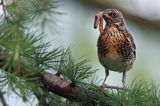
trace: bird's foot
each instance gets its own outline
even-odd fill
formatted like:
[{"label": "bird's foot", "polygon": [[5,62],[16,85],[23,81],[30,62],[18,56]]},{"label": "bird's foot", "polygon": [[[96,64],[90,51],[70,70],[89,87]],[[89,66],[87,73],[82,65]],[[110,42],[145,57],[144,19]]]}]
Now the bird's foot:
[{"label": "bird's foot", "polygon": [[97,88],[101,91],[107,90],[106,89],[107,84],[104,84],[104,83]]},{"label": "bird's foot", "polygon": [[124,88],[122,87],[115,86],[104,84],[103,87],[103,89],[113,89],[120,90],[124,90]]},{"label": "bird's foot", "polygon": [[103,88],[108,84],[103,83],[100,87]]}]

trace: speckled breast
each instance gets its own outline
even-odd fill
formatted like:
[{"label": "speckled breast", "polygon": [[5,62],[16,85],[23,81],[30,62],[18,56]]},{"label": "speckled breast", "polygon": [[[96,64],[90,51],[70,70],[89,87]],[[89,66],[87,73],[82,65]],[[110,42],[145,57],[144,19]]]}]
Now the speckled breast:
[{"label": "speckled breast", "polygon": [[104,67],[109,69],[110,70],[114,71],[121,72],[129,70],[132,66],[134,61],[133,60],[133,54],[131,48],[130,42],[128,41],[127,36],[126,36],[121,32],[120,32],[116,29],[108,29],[106,33],[104,34],[99,36],[97,44],[98,52],[98,57],[100,62]]}]

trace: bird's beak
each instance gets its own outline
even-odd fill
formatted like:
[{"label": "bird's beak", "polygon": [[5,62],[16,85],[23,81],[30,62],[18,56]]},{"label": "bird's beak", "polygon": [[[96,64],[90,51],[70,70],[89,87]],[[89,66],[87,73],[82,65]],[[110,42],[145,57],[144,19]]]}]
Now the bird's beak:
[{"label": "bird's beak", "polygon": [[103,14],[102,16],[105,21],[107,21],[108,19],[112,19],[110,18],[112,17],[107,14]]}]

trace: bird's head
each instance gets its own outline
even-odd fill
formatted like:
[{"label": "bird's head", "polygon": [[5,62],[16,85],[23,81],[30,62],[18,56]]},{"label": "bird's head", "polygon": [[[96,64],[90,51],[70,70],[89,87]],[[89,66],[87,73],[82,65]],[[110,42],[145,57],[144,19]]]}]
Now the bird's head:
[{"label": "bird's head", "polygon": [[116,24],[118,25],[118,23],[121,24],[119,23],[124,23],[124,19],[122,14],[119,10],[115,9],[106,9],[105,11],[104,9],[102,16],[105,21],[107,25]]},{"label": "bird's head", "polygon": [[118,27],[122,30],[126,29],[125,28],[125,22],[122,14],[119,10],[115,9],[107,9],[103,11],[98,13],[97,15],[96,13],[94,24],[94,28],[98,28],[97,27],[99,24],[99,28],[100,32],[103,32],[103,18],[105,21],[107,26],[114,25],[117,27]]}]

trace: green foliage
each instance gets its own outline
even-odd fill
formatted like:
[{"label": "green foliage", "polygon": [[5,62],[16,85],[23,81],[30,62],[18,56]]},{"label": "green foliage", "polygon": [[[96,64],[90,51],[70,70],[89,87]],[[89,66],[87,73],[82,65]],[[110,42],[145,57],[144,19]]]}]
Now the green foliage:
[{"label": "green foliage", "polygon": [[[160,87],[155,84],[151,83],[148,83],[141,81],[137,82],[135,82],[132,84],[127,88],[129,90],[123,91],[117,91],[119,92],[112,91],[111,94],[111,98],[109,103],[112,104],[114,105],[112,106],[115,106],[119,104],[121,104],[125,106],[159,106],[160,104],[160,97],[159,99],[160,93]],[[115,101],[110,101],[113,100]]]},{"label": "green foliage", "polygon": [[38,47],[37,50],[36,49],[32,58],[36,61],[34,61],[35,66],[39,67],[40,70],[44,70],[49,69],[53,67],[53,64],[56,60],[55,59],[60,56],[62,55],[61,52],[62,51],[57,48],[50,51],[48,51],[48,43],[46,43],[40,46],[39,45],[39,49]]},{"label": "green foliage", "polygon": [[[35,25],[33,22],[33,19],[36,23],[39,19],[40,21],[39,25],[43,26],[44,22],[42,22],[44,18],[44,16],[51,18],[50,15],[55,14],[59,14],[55,9],[57,5],[58,2],[54,0],[15,0],[17,1],[13,1],[7,2],[6,6],[4,7],[6,14],[1,16],[0,25],[0,46],[1,44],[0,51],[0,68],[1,66],[0,74],[1,72],[0,79],[0,88],[2,89],[6,87],[8,88],[7,92],[11,92],[10,91],[15,93],[19,96],[25,101],[30,99],[31,95],[37,94],[36,90],[37,91],[42,91],[41,88],[41,84],[39,83],[39,79],[41,72],[47,70],[45,69],[50,69],[54,66],[52,66],[58,57],[62,55],[62,51],[58,48],[54,48],[51,50],[47,49],[50,48],[50,43],[46,42],[48,43],[42,42],[45,37],[44,31],[38,30],[36,30]],[[40,94],[44,94],[45,93],[39,92]],[[51,21],[54,21],[53,17]]]},{"label": "green foliage", "polygon": [[127,90],[114,90],[110,89],[104,90],[103,89],[96,86],[97,85],[89,84],[85,85],[85,86],[82,90],[79,95],[81,97],[80,101],[76,102],[81,106],[81,105],[88,106],[159,106],[160,104],[160,87],[156,85],[158,84],[153,84],[153,82],[149,83],[141,81],[136,81],[134,82],[125,89]]},{"label": "green foliage", "polygon": [[67,50],[63,52],[63,54],[60,59],[60,62],[55,64],[54,70],[55,68],[55,70],[59,70],[59,71],[65,79],[69,80],[73,83],[76,84],[81,83],[86,81],[87,78],[88,80],[91,76],[93,74],[97,71],[95,69],[94,71],[90,65],[89,65],[87,60],[82,58],[76,59],[72,56],[71,52],[68,48]]},{"label": "green foliage", "polygon": [[[34,26],[36,22],[44,27],[44,24],[47,25],[44,21],[49,18],[53,20],[52,14],[62,14],[54,10],[57,6],[57,2],[53,0],[30,0],[32,1],[24,0],[20,0],[22,1],[11,2],[5,7],[7,14],[1,17],[0,26],[0,31],[1,59],[0,63],[1,71],[0,82],[1,88],[7,87],[9,92],[14,92],[19,96],[25,101],[29,100],[30,96],[34,95],[41,101],[45,104],[61,104],[56,101],[61,101],[61,97],[56,96],[48,92],[46,96],[46,92],[43,88],[39,82],[39,78],[42,71],[50,70],[59,71],[65,79],[72,81],[75,84],[82,82],[93,74],[96,70],[91,70],[91,66],[88,65],[87,60],[83,59],[76,60],[72,55],[69,49],[65,50],[62,50],[58,48],[54,48],[49,51],[50,45],[49,41],[45,43],[44,40],[45,36],[44,31],[35,30],[33,27],[27,28],[31,26],[29,25]],[[35,22],[33,24],[31,20]],[[53,97],[55,101],[53,103]]]},{"label": "green foliage", "polygon": [[[3,40],[3,36],[1,37],[2,39],[1,45],[5,48],[8,55],[4,57],[6,59],[1,62],[1,73],[3,73],[0,78],[2,86],[1,86],[3,89],[4,85],[7,85],[7,87],[17,94],[26,101],[28,99],[26,98],[30,98],[30,95],[34,93],[34,92],[31,91],[37,91],[32,89],[38,89],[39,86],[40,88],[39,79],[41,71],[52,68],[53,67],[52,65],[56,59],[57,57],[61,56],[61,50],[57,48],[54,49],[50,51],[48,49],[50,45],[48,44],[50,43],[45,43],[41,44],[41,38],[34,33],[27,33],[27,35],[23,35],[18,41],[19,42],[13,41],[17,39],[14,39],[14,38],[7,42],[8,41],[4,38]],[[18,75],[19,77],[15,76],[19,73],[23,75]],[[18,45],[18,49],[17,47]]]},{"label": "green foliage", "polygon": [[29,9],[30,13],[31,13],[30,16],[30,20],[33,21],[32,25],[34,22],[34,26],[37,26],[39,29],[39,25],[41,29],[42,27],[42,33],[45,28],[46,27],[48,27],[45,25],[49,25],[52,21],[52,24],[54,24],[50,27],[54,27],[54,29],[57,27],[53,26],[54,25],[58,23],[56,21],[57,19],[55,14],[64,14],[62,13],[57,11],[56,9],[58,6],[58,1],[54,0],[32,0],[31,2],[32,8]]}]

